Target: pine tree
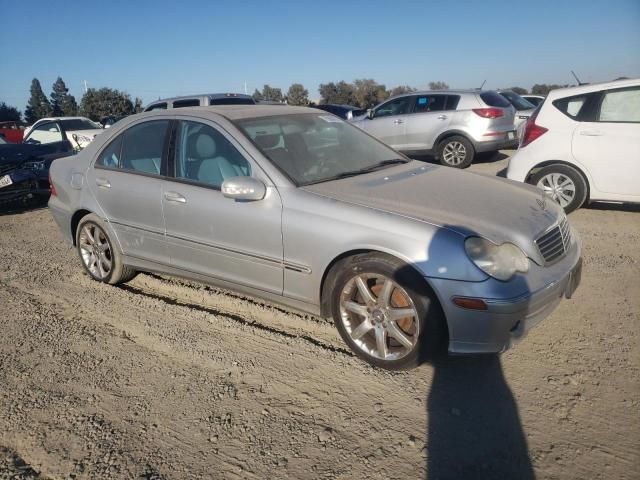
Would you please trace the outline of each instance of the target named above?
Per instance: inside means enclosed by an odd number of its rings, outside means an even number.
[[[52,87],[51,100],[51,108],[53,116],[73,116],[77,115],[78,106],[74,97],[68,94],[69,89],[66,86],[62,78],[58,77]]]
[[[25,119],[27,123],[32,124],[42,118],[49,116],[51,113],[51,106],[41,87],[41,85],[38,79],[34,78],[31,85],[30,92],[31,95],[25,110]]]

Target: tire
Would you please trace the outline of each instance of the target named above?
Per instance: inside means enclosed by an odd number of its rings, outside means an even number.
[[[463,136],[452,136],[441,141],[436,147],[437,157],[441,164],[447,166],[457,168],[467,168],[473,161],[475,154],[475,150],[471,142]]]
[[[569,213],[579,208],[584,204],[587,197],[588,187],[586,181],[580,172],[570,166],[562,164],[552,164],[541,169],[537,172],[529,179],[529,183],[542,189],[564,208],[565,212]]]
[[[415,367],[424,361],[434,359],[446,345],[446,327],[440,305],[424,280],[412,267],[391,256],[377,253],[371,253],[349,257],[336,264],[328,279],[332,315],[337,328],[344,341],[357,356],[374,366],[389,370],[403,370]]]
[[[109,236],[108,231],[103,221],[96,214],[88,214],[80,220],[76,232],[76,246],[82,265],[91,278],[98,281],[114,285],[120,283],[126,282],[134,278],[137,272],[130,267],[122,263],[122,256]]]

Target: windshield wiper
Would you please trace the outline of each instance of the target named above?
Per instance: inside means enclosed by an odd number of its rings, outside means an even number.
[[[351,177],[359,175],[376,171],[392,165],[399,164],[404,164],[409,163],[409,160],[397,158],[395,159],[385,160],[370,166],[360,169],[341,173],[334,176],[321,179],[307,183],[305,185],[309,185]]]

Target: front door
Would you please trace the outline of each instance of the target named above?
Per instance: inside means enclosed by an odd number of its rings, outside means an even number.
[[[100,153],[93,167],[87,172],[87,182],[102,210],[101,215],[106,218],[115,232],[124,254],[137,258],[162,263],[169,263],[164,236],[164,222],[162,208],[162,196],[163,176],[166,171],[166,159],[165,138],[169,131],[170,120],[152,120],[133,125],[109,143]]]
[[[589,170],[598,191],[628,196],[640,196],[640,87],[627,88],[605,91],[601,100],[601,104],[594,121],[578,123],[574,133],[572,146],[575,158]]]
[[[270,183],[268,179],[236,142],[213,123],[181,120],[176,131],[174,162],[169,175],[174,177],[164,183],[163,199],[168,247],[172,265],[181,269],[274,293],[282,294],[283,284],[283,253],[281,227],[282,204],[278,192]],[[263,181],[268,185],[266,198],[258,201],[237,201],[223,196],[220,190],[223,180],[237,176],[253,176]]]
[[[412,98],[408,95],[390,100],[376,108],[373,112],[373,118],[367,118],[363,119],[361,125],[363,129],[380,140],[393,148],[401,150],[406,147],[405,130],[405,125],[410,107]]]

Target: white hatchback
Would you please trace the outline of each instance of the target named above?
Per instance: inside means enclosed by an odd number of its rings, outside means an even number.
[[[640,78],[561,89],[552,91],[528,121],[519,149],[510,160],[507,172],[507,178],[536,185],[544,190],[558,202],[568,212],[575,210],[586,202],[599,201],[640,203]]]

